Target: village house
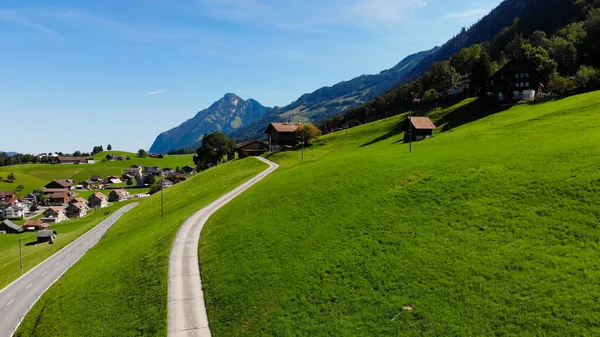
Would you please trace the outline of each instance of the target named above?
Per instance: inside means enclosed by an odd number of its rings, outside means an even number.
[[[9,206],[2,209],[2,218],[5,219],[11,219],[15,220],[20,219],[24,219],[26,212],[26,208],[13,205],[9,205]]]
[[[541,75],[537,71],[535,65],[526,60],[511,60],[508,63],[492,76],[492,80],[497,96],[500,101],[532,99],[541,94],[544,87],[541,83]]]
[[[48,242],[49,244],[53,244],[57,237],[57,232],[53,230],[41,230],[43,231],[38,231],[36,235],[37,243],[43,243]]]
[[[40,220],[27,220],[23,226],[22,227],[24,230],[29,231],[35,231],[44,230],[49,228],[49,224],[47,224]]]
[[[197,170],[195,168],[188,165],[185,166],[180,169],[184,172],[184,173],[189,175],[193,175],[197,173]]]
[[[60,164],[88,164],[88,162],[87,158],[83,157],[60,157],[59,156],[58,161]]]
[[[129,169],[126,172],[135,176],[137,175],[140,176],[143,174],[143,170],[141,165],[135,164],[133,165],[131,165]],[[129,173],[130,172],[132,173]]]
[[[111,185],[120,184],[122,183],[122,179],[121,181],[118,177],[116,178],[111,178],[106,180],[105,183],[107,185]]]
[[[92,175],[90,178],[91,181],[95,183],[101,182],[102,180],[102,178],[101,177],[96,175]]]
[[[272,153],[283,148],[290,148],[297,144],[296,131],[300,125],[287,122],[271,122],[267,128],[264,133],[268,135],[269,143],[269,148]]]
[[[145,175],[160,175],[161,171],[161,168],[158,166],[146,166],[145,168],[144,166],[143,173]]]
[[[122,178],[122,181],[127,181],[132,180],[132,182],[135,178],[134,176],[126,173],[124,173],[121,178]]]
[[[69,202],[70,198],[69,194],[64,192],[57,192],[48,196],[45,202],[46,206],[63,206],[67,204]]]
[[[167,179],[160,180],[157,184],[161,189],[170,187],[174,185],[171,181]]]
[[[73,183],[66,180],[54,180],[43,187],[47,188],[45,189],[71,189],[75,186],[74,185]]]
[[[81,197],[79,197],[71,199],[68,203],[70,205],[77,203],[80,203],[87,204],[87,200]]]
[[[54,206],[49,208],[43,213],[45,217],[41,220],[46,223],[59,223],[63,221],[67,220],[64,210],[62,207],[61,207]]]
[[[175,172],[173,168],[167,167],[168,168],[163,168],[161,172],[162,177],[163,176],[166,176],[175,174]]]
[[[2,190],[4,191],[0,191],[0,202],[3,202],[8,203],[8,201],[14,197],[15,197],[15,191],[13,190]]]
[[[81,218],[87,215],[87,212],[88,208],[86,205],[87,202],[77,202],[69,205],[66,209],[66,216],[69,218]]]
[[[106,160],[109,161],[113,161],[117,159],[117,156],[114,154],[107,154],[105,157]]]
[[[177,174],[176,177],[178,180],[184,182],[182,181],[187,181],[188,178],[187,177],[185,174]]]
[[[129,192],[126,191],[122,189],[118,189],[111,191],[109,194],[109,201],[112,202],[117,202],[125,200],[127,200],[129,196]]]
[[[23,201],[26,203],[30,202],[28,203],[34,204],[39,202],[41,194],[39,193],[28,193],[30,194],[26,194],[23,198]]]
[[[87,190],[91,190],[95,188],[97,184],[90,180],[87,180],[81,183],[83,189]]]
[[[238,156],[238,158],[245,158],[249,156],[261,156],[269,150],[269,146],[257,140],[251,140],[235,146],[234,149]]]
[[[3,220],[5,221],[0,222],[0,233],[9,234],[18,234],[23,232],[23,228],[13,223],[9,220]]]
[[[104,208],[108,206],[108,201],[107,196],[102,193],[98,192],[93,194],[88,198],[88,206],[91,208],[97,209]]]
[[[433,122],[427,117],[420,117],[414,116],[408,118],[408,126],[405,122],[405,126],[402,128],[405,130],[404,139],[405,142],[413,141],[418,141],[423,139],[433,137],[433,132],[436,128]]]

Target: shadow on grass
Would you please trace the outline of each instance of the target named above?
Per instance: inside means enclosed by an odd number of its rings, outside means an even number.
[[[32,241],[27,243],[26,242],[25,246],[34,246],[38,244],[38,242],[36,241]]]
[[[437,127],[442,126],[442,132],[448,131],[452,129],[478,120],[507,110],[513,107],[516,103],[511,103],[499,104],[495,101],[483,100],[478,100],[465,105],[445,115],[436,122]]]
[[[448,131],[454,128],[509,109],[515,105],[514,103],[497,104],[496,100],[476,100],[444,115],[439,119],[435,121],[437,126],[442,126],[442,132]],[[396,124],[389,132],[375,139],[360,146],[365,147],[388,139],[403,133],[405,118]],[[422,116],[429,115],[433,119],[440,116],[435,116],[427,113],[429,110],[422,109],[413,113],[414,116]],[[442,109],[452,106],[452,104],[446,104]],[[404,143],[404,138],[394,143]]]
[[[397,123],[390,131],[383,135],[379,137],[378,137],[371,141],[361,145],[360,148],[375,144],[379,142],[383,141],[400,134],[404,132],[402,127],[404,123],[404,118],[403,120]]]

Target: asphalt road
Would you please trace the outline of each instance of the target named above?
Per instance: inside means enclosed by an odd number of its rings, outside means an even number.
[[[76,262],[91,248],[95,245],[112,225],[125,213],[138,205],[134,203],[123,207],[111,215],[105,220],[61,250],[28,272],[5,288],[0,293],[0,337],[9,337],[13,335],[25,315],[45,291],[55,282]],[[60,233],[58,233],[57,243],[60,243]]]
[[[269,168],[197,212],[184,223],[178,232],[174,241],[170,255],[169,268],[168,295],[168,337],[211,337],[205,305],[199,269],[198,252],[198,245],[201,231],[204,225],[211,215],[240,194],[278,168],[278,165],[261,157],[255,157],[268,164]]]

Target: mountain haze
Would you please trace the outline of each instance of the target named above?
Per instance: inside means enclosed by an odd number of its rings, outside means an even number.
[[[237,129],[250,123],[268,113],[271,109],[264,106],[252,99],[244,100],[236,95],[229,93],[206,109],[197,113],[196,116],[188,120],[177,127],[162,133],[157,137],[150,149],[151,153],[163,153],[174,149],[195,147],[200,146],[203,135],[213,132],[219,131],[228,134]]]

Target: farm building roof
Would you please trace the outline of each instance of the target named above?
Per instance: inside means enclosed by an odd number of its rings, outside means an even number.
[[[15,224],[9,220],[4,220],[2,223],[8,227],[9,227],[17,231],[21,230],[22,228],[19,226]]]
[[[36,238],[45,238],[52,237],[52,236],[57,234],[57,232],[53,230],[44,230],[37,232]]]
[[[427,117],[409,117],[411,123],[414,127],[416,129],[436,129],[436,128],[433,122]]]
[[[298,124],[295,124],[287,122],[271,122],[264,133],[268,133],[270,128],[274,128],[277,132],[284,133],[288,133],[295,132],[299,126]]]

